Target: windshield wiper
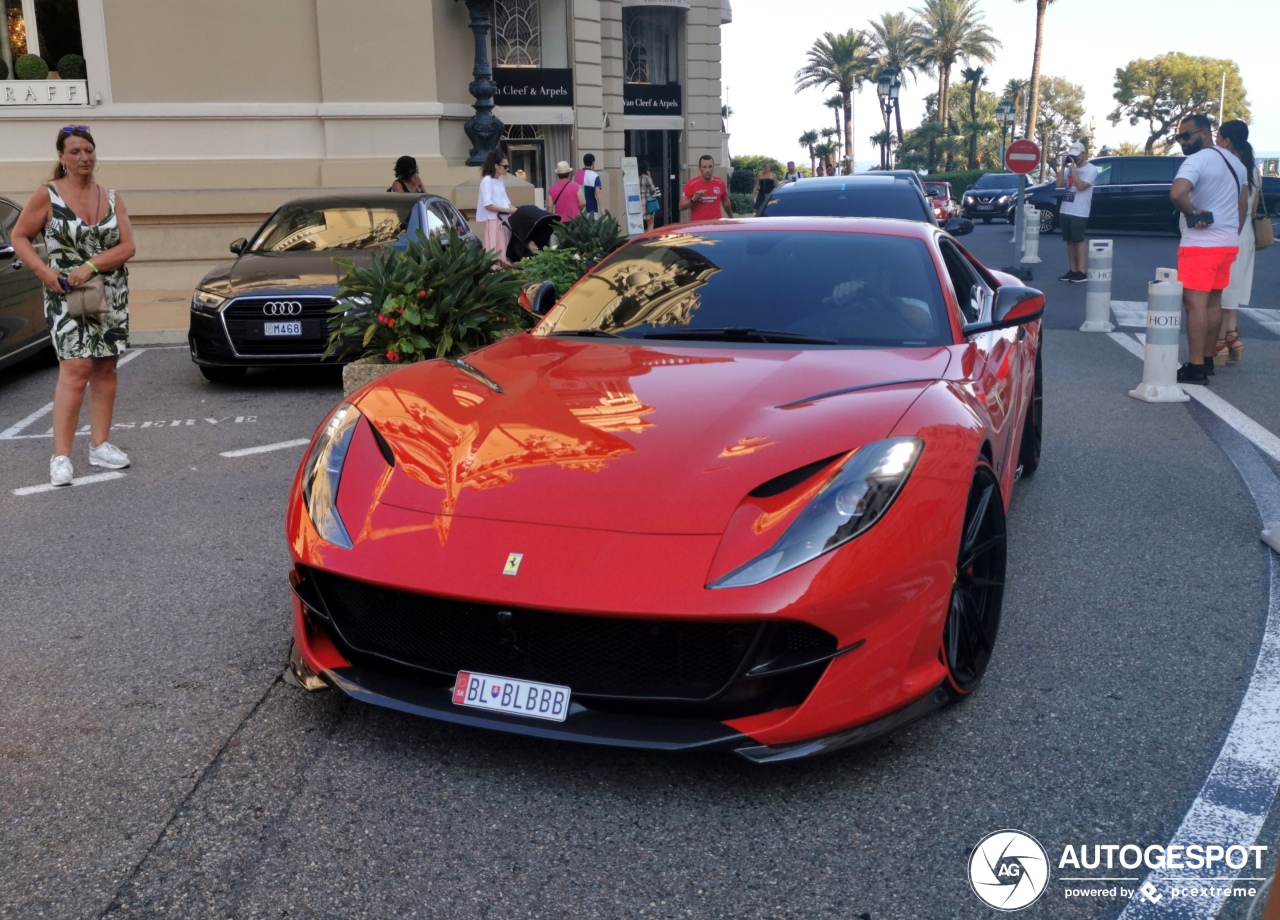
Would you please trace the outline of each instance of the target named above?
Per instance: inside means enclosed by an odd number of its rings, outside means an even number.
[[[693,328],[683,328],[647,333],[641,336],[646,339],[700,339],[734,341],[756,341],[768,343],[816,344],[840,344],[837,339],[819,337],[782,331],[766,330],[743,327]]]
[[[623,337],[616,333],[606,331],[597,329],[580,329],[576,330],[557,330],[548,334],[552,336],[570,336],[593,337],[607,337],[616,338]]]

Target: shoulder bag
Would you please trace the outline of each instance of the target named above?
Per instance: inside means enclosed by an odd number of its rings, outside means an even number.
[[[1274,231],[1261,187],[1259,187],[1257,202],[1252,217],[1254,226],[1255,244],[1255,250],[1260,251],[1270,246],[1274,241]]]
[[[70,292],[63,295],[68,307],[69,316],[79,319],[87,316],[103,314],[109,312],[110,308],[106,299],[104,277],[96,273],[90,280],[80,287],[72,288]]]

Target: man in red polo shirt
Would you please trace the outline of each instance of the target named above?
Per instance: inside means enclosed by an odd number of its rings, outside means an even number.
[[[720,219],[722,211],[725,217],[733,217],[727,188],[723,179],[713,175],[714,161],[710,155],[703,155],[699,161],[699,176],[690,179],[684,187],[679,205],[680,210],[690,210],[691,221],[712,220]]]

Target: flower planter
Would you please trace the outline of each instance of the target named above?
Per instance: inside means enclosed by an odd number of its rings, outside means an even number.
[[[368,383],[390,372],[398,369],[405,365],[392,363],[383,356],[367,356],[344,366],[342,375],[344,396],[348,396],[353,392]]]

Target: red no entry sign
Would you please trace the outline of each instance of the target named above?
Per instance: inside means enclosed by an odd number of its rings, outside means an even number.
[[[1034,170],[1040,162],[1040,148],[1033,141],[1026,139],[1019,139],[1010,144],[1005,153],[1005,164],[1009,170],[1017,174],[1027,174]]]

